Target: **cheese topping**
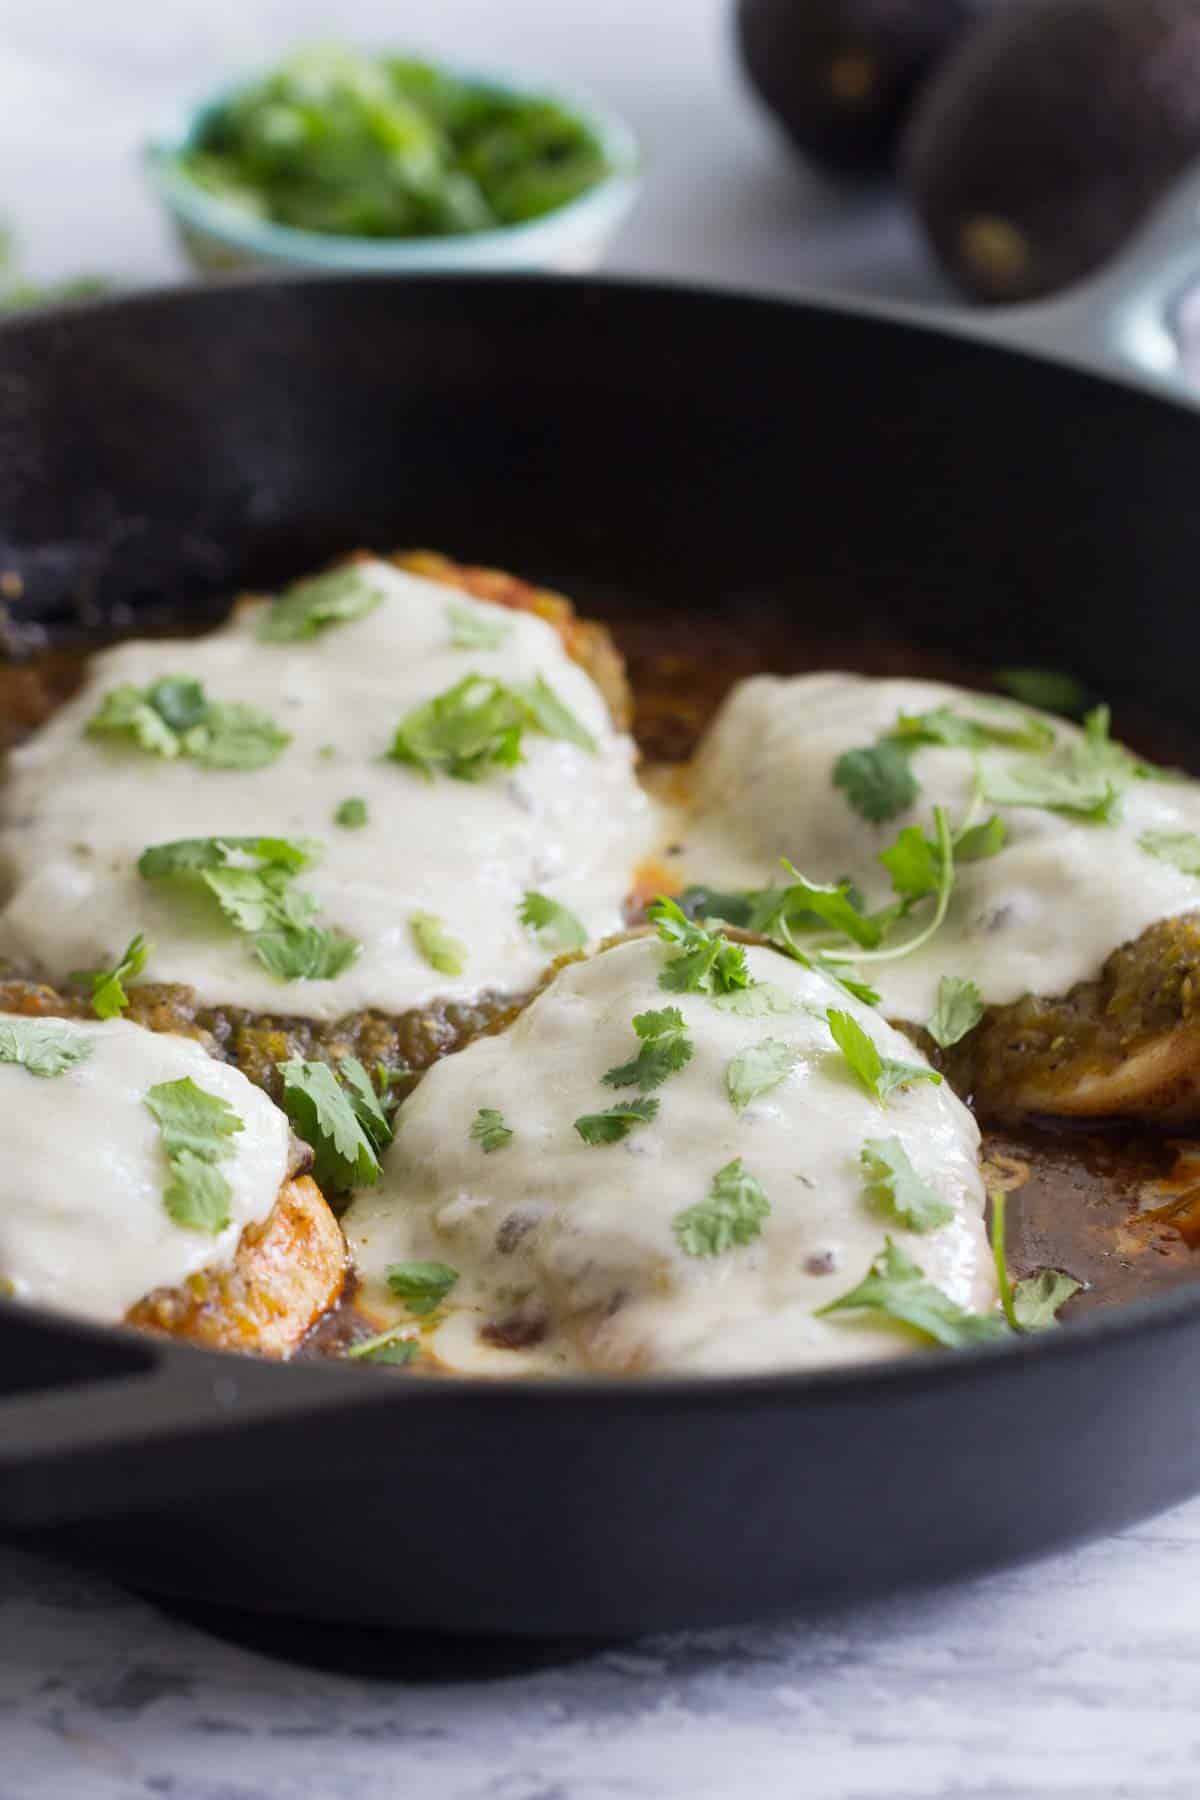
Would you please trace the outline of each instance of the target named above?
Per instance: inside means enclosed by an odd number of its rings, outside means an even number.
[[[1026,752],[927,745],[914,749],[910,765],[922,791],[907,809],[885,823],[869,823],[833,779],[837,759],[894,731],[899,717],[946,707],[983,725],[1027,725],[1031,711],[939,683],[821,674],[793,678],[758,676],[735,688],[707,737],[694,768],[693,813],[680,829],[686,851],[674,864],[682,881],[723,889],[761,888],[787,879],[778,866],[786,856],[810,879],[827,884],[850,876],[871,910],[894,900],[887,873],[876,859],[906,825],[930,828],[933,806],[945,807],[953,829],[975,804],[975,823],[997,810],[1007,828],[1008,844],[992,858],[960,865],[946,920],[924,948],[907,957],[863,964],[889,1015],[922,1023],[932,1013],[942,975],[974,980],[987,1003],[1003,1005],[1030,993],[1053,997],[1096,975],[1111,952],[1156,922],[1200,905],[1200,880],[1139,846],[1144,834],[1200,832],[1200,784],[1189,781],[1123,780],[1119,816],[1111,824],[1035,807],[975,803],[977,768],[984,780],[1043,760]],[[1039,714],[1055,732],[1054,757],[1085,740],[1074,725]]]
[[[197,1269],[231,1261],[244,1226],[268,1217],[288,1170],[289,1130],[283,1114],[235,1068],[215,1061],[193,1040],[146,1031],[122,1019],[103,1023],[54,1022],[55,1030],[89,1052],[59,1075],[38,1077],[16,1063],[0,1061],[0,1289],[28,1301],[104,1322],[118,1322],[133,1304],[156,1287],[177,1285]],[[144,1101],[151,1087],[189,1077],[204,1092],[228,1103],[242,1123],[219,1167],[231,1191],[229,1223],[215,1236],[175,1224],[163,1203],[171,1173],[158,1124]]]
[[[948,1088],[923,1081],[893,1092],[881,1107],[858,1085],[832,1040],[824,1013],[832,1006],[849,1011],[887,1058],[919,1060],[908,1040],[823,978],[764,948],[746,952],[755,988],[730,1003],[702,993],[666,993],[658,984],[669,951],[656,939],[641,937],[566,968],[505,1033],[479,1041],[434,1067],[402,1108],[381,1188],[358,1196],[343,1222],[363,1280],[363,1304],[384,1324],[405,1317],[403,1304],[390,1297],[386,1269],[399,1262],[439,1262],[459,1272],[432,1347],[448,1367],[476,1371],[584,1369],[611,1372],[772,1370],[889,1357],[920,1346],[914,1334],[858,1314],[815,1315],[858,1284],[889,1235],[959,1307],[984,1311],[995,1301],[994,1276],[985,1237],[977,1126]],[[636,1088],[603,1086],[600,1077],[636,1054],[633,1016],[671,1005],[680,1009],[693,1054],[654,1089],[658,1112],[617,1142],[588,1145],[573,1121],[638,1097]],[[717,1174],[737,1159],[767,1197],[760,1234],[714,1255],[688,1254],[678,1215],[704,1201]],[[925,1233],[907,1231],[866,1193],[861,1154],[865,1142],[897,1139],[918,1175],[951,1210],[948,1221]],[[737,1110],[730,1096],[730,1064],[767,1038],[787,1045],[789,1071]],[[470,1127],[485,1107],[498,1113],[512,1138],[489,1151]]]
[[[328,1020],[369,1005],[397,1014],[435,999],[528,988],[554,953],[517,916],[524,892],[533,889],[570,908],[593,938],[621,929],[623,901],[648,842],[650,809],[635,780],[633,742],[614,728],[600,693],[545,621],[468,597],[380,562],[366,562],[350,577],[382,599],[372,610],[296,643],[260,640],[261,606],[245,606],[223,629],[194,642],[131,642],[95,658],[84,690],[12,757],[0,832],[0,950],[48,977],[105,964],[137,928],[155,945],[147,978],[191,984],[203,1001]],[[183,838],[257,836],[318,839],[324,856],[297,884],[320,903],[319,923],[362,943],[359,958],[334,979],[281,981],[258,962],[249,939],[224,921],[209,895],[185,895],[139,877],[136,861],[147,846]],[[567,739],[526,731],[516,767],[489,767],[477,782],[436,775],[384,758],[403,717],[474,673],[514,686],[542,679],[595,742],[594,753]],[[260,708],[292,741],[259,768],[212,768],[185,755],[170,761],[116,739],[85,734],[105,695],[122,683],[142,689],[170,674],[198,679],[213,700]],[[457,975],[432,967],[412,922],[430,918],[466,952]],[[361,801],[353,830],[334,819],[349,797]]]

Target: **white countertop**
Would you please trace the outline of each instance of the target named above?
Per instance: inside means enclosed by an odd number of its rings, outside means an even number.
[[[40,1558],[0,1549],[0,1800],[401,1800],[741,1800],[1194,1800],[1200,1789],[1200,1501],[1119,1537],[1014,1573],[806,1623],[685,1635],[583,1654],[365,1637],[269,1625],[239,1642]],[[228,9],[210,0],[0,1],[0,216],[17,226],[31,274],[47,278],[89,270],[136,282],[178,279],[181,267],[137,173],[136,143],[162,106],[295,39],[337,32],[383,42],[400,32],[415,45],[582,82],[627,113],[644,137],[649,167],[646,196],[618,245],[611,266],[783,292],[830,287],[943,302],[947,297],[907,221],[884,194],[836,195],[792,165],[746,100],[726,54],[721,0],[339,0],[242,0]],[[308,1667],[282,1659],[307,1645]]]

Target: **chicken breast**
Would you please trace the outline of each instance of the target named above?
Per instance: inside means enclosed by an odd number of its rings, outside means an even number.
[[[0,1095],[6,1126],[0,1138],[0,1287],[12,1298],[103,1322],[126,1321],[210,1345],[285,1356],[340,1295],[347,1271],[342,1235],[317,1186],[303,1174],[312,1156],[293,1138],[285,1115],[233,1067],[215,1060],[195,1041],[146,1030],[126,1020],[91,1021],[56,1018],[42,1008],[0,1015]]]
[[[966,1335],[996,1335],[994,1272],[984,1229],[978,1130],[969,1112],[896,1031],[820,975],[760,946],[744,948],[744,985],[722,993],[663,986],[674,952],[656,938],[638,937],[566,966],[511,1026],[435,1066],[403,1107],[380,1187],[358,1195],[343,1220],[361,1280],[357,1303],[381,1329],[419,1319],[433,1357],[449,1369],[487,1373],[762,1371],[869,1360],[917,1350],[930,1336],[877,1307],[839,1305],[872,1272],[914,1284]],[[833,1036],[830,1012],[890,1074],[866,1086]]]
[[[1082,728],[1014,704],[938,683],[824,674],[788,679],[759,677],[735,689],[698,755],[678,836],[683,880],[717,889],[760,890],[789,883],[780,861],[788,857],[811,883],[842,884],[864,923],[857,944],[809,913],[795,935],[800,947],[828,951],[878,989],[886,1015],[910,1029],[931,1029],[951,1051],[945,1067],[986,1116],[1010,1118],[1026,1113],[1192,1119],[1199,1116],[1200,1067],[1191,997],[1200,888],[1200,783],[1152,768],[1111,740],[1102,708]],[[976,1028],[946,1038],[940,997],[967,984]],[[953,852],[952,884],[938,892],[938,818]],[[930,852],[929,891],[913,896],[913,870]]]
[[[528,992],[566,941],[598,940],[623,927],[625,901],[653,835],[651,807],[635,778],[636,749],[609,712],[628,710],[619,664],[604,632],[574,619],[567,602],[494,573],[432,562],[436,577],[367,557],[300,584],[271,603],[248,601],[222,630],[189,642],[128,642],[93,659],[84,689],[13,753],[0,802],[0,951],[21,974],[58,983],[71,968],[104,966],[139,928],[155,947],[146,977],[196,1009],[196,1021],[248,1065],[303,1051],[301,1021],[380,1059],[416,1067],[467,1037],[510,999]],[[265,1019],[268,1042],[251,1041]]]

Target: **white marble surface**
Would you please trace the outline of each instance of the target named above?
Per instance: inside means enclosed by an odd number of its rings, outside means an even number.
[[[1025,1570],[808,1623],[682,1636],[582,1654],[350,1637],[277,1625],[242,1643],[40,1558],[0,1549],[0,1800],[393,1800],[410,1795],[448,1800],[948,1800],[1191,1800],[1200,1792],[1200,1502],[1119,1537]],[[871,290],[938,302],[946,296],[906,221],[883,196],[837,197],[790,165],[742,95],[726,51],[721,0],[342,0],[336,10],[315,0],[105,0],[0,0],[0,215],[18,226],[32,272],[45,278],[90,269],[135,282],[175,279],[180,266],[137,174],[136,145],[158,107],[293,38],[329,32],[396,39],[581,80],[627,112],[642,133],[649,159],[648,192],[612,258],[615,267],[791,292],[801,286]]]

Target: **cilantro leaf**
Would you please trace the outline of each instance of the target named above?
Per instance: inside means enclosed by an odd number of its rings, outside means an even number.
[[[345,829],[358,829],[366,826],[368,822],[368,807],[365,799],[358,796],[351,796],[341,802],[334,814],[334,822]]]
[[[225,1229],[231,1220],[232,1190],[224,1174],[209,1161],[183,1149],[170,1159],[171,1177],[163,1191],[163,1206],[177,1226],[215,1236]]]
[[[233,1193],[226,1178],[215,1165],[236,1153],[231,1140],[244,1130],[243,1121],[225,1100],[202,1089],[189,1076],[150,1088],[144,1102],[158,1124],[171,1178],[162,1194],[165,1210],[178,1226],[216,1236],[229,1224]]]
[[[414,1329],[405,1323],[349,1346],[344,1353],[346,1358],[393,1366],[403,1366],[420,1359],[420,1345],[416,1338],[406,1335]]]
[[[727,1092],[735,1111],[740,1113],[755,1099],[782,1083],[799,1062],[800,1052],[794,1047],[781,1040],[767,1038],[741,1052],[729,1062],[726,1073]]]
[[[661,896],[647,910],[647,918],[656,925],[661,940],[678,947],[659,974],[659,985],[669,991],[682,992],[691,991],[719,995],[750,986],[751,980],[743,946],[731,943],[721,932],[712,932],[690,920],[674,900]]]
[[[257,635],[264,642],[289,643],[310,640],[331,627],[348,623],[364,617],[381,604],[384,597],[356,567],[341,567],[294,583],[275,599],[259,621]]]
[[[741,1158],[736,1158],[715,1174],[705,1199],[675,1215],[672,1223],[675,1236],[685,1254],[695,1257],[717,1256],[733,1248],[751,1243],[761,1235],[764,1220],[771,1212],[770,1202],[759,1181],[745,1170]]]
[[[915,745],[935,745],[979,749],[994,745],[1033,750],[1047,749],[1055,743],[1055,732],[1050,724],[1031,715],[1019,722],[1007,720],[1003,723],[972,719],[945,705],[920,715],[900,715],[892,734],[893,738]]]
[[[656,1117],[659,1107],[658,1098],[641,1098],[619,1103],[599,1113],[581,1116],[574,1121],[574,1128],[586,1144],[593,1147],[615,1143],[625,1138],[635,1125],[651,1122]]]
[[[319,1186],[334,1192],[376,1183],[382,1171],[378,1153],[391,1131],[385,1116],[366,1103],[363,1090],[371,1085],[365,1071],[356,1059],[349,1059],[341,1066],[351,1085],[342,1085],[332,1068],[324,1062],[293,1059],[276,1064],[283,1081],[283,1106],[297,1134],[314,1152],[314,1176]]]
[[[1200,835],[1190,832],[1147,831],[1138,837],[1138,845],[1144,852],[1175,867],[1186,875],[1200,876]]]
[[[514,1133],[506,1124],[499,1110],[492,1108],[479,1108],[470,1128],[470,1137],[479,1142],[484,1153],[488,1154],[506,1147],[512,1140]]]
[[[434,1260],[389,1264],[385,1270],[385,1278],[392,1295],[405,1301],[408,1311],[415,1316],[425,1316],[435,1310],[457,1283],[460,1273],[449,1265]]]
[[[716,919],[738,928],[749,928],[756,906],[764,897],[759,893],[746,891],[738,892],[721,891],[702,885],[691,885],[678,896],[678,904],[688,918],[698,922]]]
[[[919,785],[911,769],[909,748],[891,738],[877,744],[843,753],[834,765],[833,784],[844,791],[850,804],[868,821],[878,823],[892,819],[911,805],[919,793]]]
[[[938,846],[930,842],[919,827],[911,826],[903,829],[893,844],[879,854],[878,860],[889,873],[894,891],[906,900],[918,900],[936,891],[942,878],[943,866]]]
[[[988,859],[997,854],[1004,848],[1008,840],[1008,828],[1000,815],[994,814],[986,820],[961,832],[954,841],[954,853],[957,862],[966,863]]]
[[[873,947],[879,943],[881,934],[878,924],[862,912],[849,881],[828,886],[809,881],[786,858],[781,865],[794,879],[790,886],[765,892],[757,897],[750,917],[750,929],[774,937],[782,922],[792,929],[823,923],[863,947]]]
[[[1120,788],[1102,772],[1092,772],[1076,763],[1055,766],[1039,762],[1012,766],[1006,770],[992,769],[984,776],[983,795],[993,805],[1035,807],[1106,824],[1117,822],[1122,814]]]
[[[40,1078],[58,1077],[90,1056],[93,1043],[62,1021],[12,1018],[0,1019],[0,1062],[23,1066],[30,1075]]]
[[[1087,707],[1088,695],[1084,684],[1073,676],[1056,671],[1031,668],[1013,668],[995,672],[994,678],[998,687],[1010,694],[1023,704],[1071,718],[1078,718]]]
[[[259,836],[179,840],[147,849],[138,862],[139,873],[146,879],[197,878],[213,896],[234,928],[251,936],[254,954],[270,972],[282,980],[333,979],[357,958],[362,946],[342,933],[312,923],[318,908],[314,899],[290,886],[295,874],[314,860],[321,847],[313,842]],[[229,861],[234,855],[250,858],[250,866]]]
[[[831,1035],[854,1075],[866,1092],[882,1106],[893,1089],[906,1087],[915,1081],[926,1080],[936,1085],[941,1084],[942,1076],[927,1066],[883,1057],[869,1035],[847,1011],[830,1008],[825,1014]]]
[[[679,1008],[669,1007],[639,1014],[633,1018],[634,1029],[641,1043],[637,1056],[630,1061],[610,1069],[601,1077],[602,1083],[614,1087],[636,1086],[643,1094],[662,1084],[668,1076],[681,1070],[692,1059],[694,1048]]]
[[[973,981],[957,977],[943,976],[940,981],[935,1011],[926,1024],[927,1031],[942,1048],[949,1048],[960,1041],[979,1023],[985,1010],[979,989]]]
[[[486,609],[481,605],[452,600],[447,609],[451,647],[460,649],[495,650],[505,644],[513,630],[511,618],[491,616],[492,612],[500,612],[499,607]]]
[[[291,741],[290,734],[280,729],[266,712],[247,704],[214,702],[209,706],[203,719],[184,734],[181,741],[183,752],[194,761],[206,767],[251,770],[268,765],[278,757]]]
[[[595,753],[597,746],[594,738],[555,693],[542,675],[538,674],[532,684],[523,685],[514,691],[526,708],[532,728],[552,738],[569,741],[588,752]]]
[[[442,920],[426,912],[418,911],[411,914],[409,920],[410,932],[418,953],[437,972],[450,976],[458,976],[463,972],[467,959],[467,948],[458,940],[449,935]]]
[[[247,705],[209,701],[200,682],[181,676],[164,677],[143,691],[127,684],[110,691],[86,728],[89,735],[127,738],[144,751],[170,760],[184,755],[206,767],[256,769],[274,761],[291,740],[264,711]]]
[[[129,1003],[124,983],[140,974],[145,967],[151,948],[142,934],[138,933],[129,943],[112,969],[72,971],[68,978],[72,983],[91,986],[91,1005],[96,1016],[101,1019],[110,1019],[123,1013]]]
[[[225,1100],[202,1089],[188,1076],[171,1082],[158,1084],[149,1090],[144,1103],[157,1121],[168,1159],[186,1152],[205,1162],[215,1162],[233,1153],[227,1140],[244,1130],[242,1119]]]
[[[1044,1268],[1014,1284],[1012,1295],[1012,1324],[1023,1332],[1031,1333],[1052,1328],[1058,1324],[1057,1314],[1061,1307],[1083,1288],[1084,1284],[1062,1271]]]
[[[346,1057],[338,1065],[337,1073],[347,1092],[356,1117],[378,1152],[392,1142],[394,1135],[393,1121],[370,1076],[360,1060],[354,1057]],[[390,1084],[384,1078],[383,1090],[386,1097]]]
[[[284,925],[277,929],[260,930],[254,937],[254,954],[267,970],[282,981],[335,979],[357,960],[362,948],[359,942],[340,932],[325,927]]]
[[[320,855],[320,845],[309,839],[294,840],[263,836],[244,837],[227,836],[176,840],[150,847],[142,854],[138,864],[139,874],[148,879],[191,874],[227,866],[231,855],[244,854],[263,866],[290,874],[298,873],[309,867]]]
[[[387,757],[415,768],[429,780],[439,772],[463,781],[480,781],[491,767],[512,767],[522,760],[522,735],[527,730],[574,743],[592,752],[597,745],[540,675],[533,684],[514,689],[493,678],[471,673],[442,693],[412,709],[398,725]]]
[[[1064,1272],[1052,1269],[1041,1269],[1013,1285],[1008,1271],[1006,1240],[1006,1195],[1002,1190],[989,1194],[991,1210],[990,1238],[1001,1306],[1010,1327],[1017,1332],[1030,1333],[1054,1328],[1057,1324],[1057,1311],[1085,1285]]]
[[[543,894],[531,890],[525,892],[518,913],[519,922],[538,935],[546,945],[563,951],[581,948],[587,943],[587,930],[578,916],[564,905]]]
[[[842,1311],[869,1311],[905,1324],[931,1341],[953,1349],[1006,1338],[1009,1328],[1001,1317],[966,1311],[925,1279],[924,1272],[888,1237],[883,1251],[874,1259],[864,1280],[854,1289],[816,1312],[819,1317]]]
[[[946,1202],[917,1174],[900,1140],[894,1137],[886,1139],[869,1139],[864,1142],[859,1156],[866,1178],[866,1191],[873,1202],[908,1230],[919,1233],[932,1231],[950,1222],[955,1217],[954,1208]]]

